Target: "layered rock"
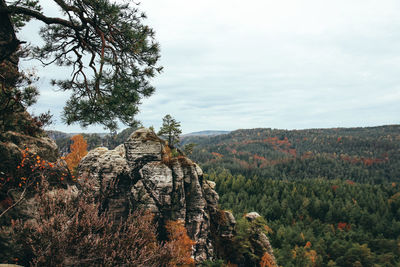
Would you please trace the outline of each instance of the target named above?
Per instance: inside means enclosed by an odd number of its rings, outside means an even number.
[[[78,173],[83,181],[91,180],[95,187],[96,193],[104,210],[108,210],[116,219],[124,218],[132,209],[141,208],[150,209],[158,220],[162,236],[162,227],[167,220],[183,220],[189,236],[196,242],[193,252],[194,259],[198,262],[217,257],[224,257],[225,252],[218,248],[233,242],[236,220],[231,213],[217,209],[219,195],[214,191],[215,183],[205,180],[202,171],[199,166],[183,155],[178,151],[178,155],[173,156],[166,142],[156,136],[152,131],[143,128],[133,133],[124,144],[113,150],[105,148],[98,148],[91,151],[81,161],[78,167]]]
[[[13,176],[16,169],[22,158],[22,152],[25,148],[29,148],[30,153],[38,155],[45,160],[53,162],[57,160],[58,156],[58,150],[57,146],[54,141],[47,137],[34,137],[11,131],[9,131],[0,134],[0,175],[6,175]]]
[[[156,216],[161,224],[168,220],[183,220],[189,236],[197,243],[192,254],[197,262],[212,258],[214,254],[210,231],[210,211],[216,210],[218,195],[212,188],[209,182],[203,181],[203,173],[197,165],[182,155],[173,158],[165,142],[148,129],[140,129],[132,134],[125,143],[112,150],[104,148],[98,148],[90,151],[77,168],[82,179],[92,179],[103,209],[109,211],[117,218],[122,218],[128,214],[130,210],[142,207],[151,210]]]

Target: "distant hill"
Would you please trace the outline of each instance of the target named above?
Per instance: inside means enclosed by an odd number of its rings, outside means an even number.
[[[379,183],[383,181],[400,181],[400,124],[376,127],[355,128],[310,129],[306,130],[283,130],[266,128],[248,129],[237,130],[224,135],[210,136],[190,136],[184,139],[185,143],[197,143],[191,156],[193,160],[200,163],[205,170],[223,167],[233,172],[249,176],[255,175],[278,179],[300,179],[320,177],[331,179],[355,180],[353,181]]]
[[[204,131],[194,132],[182,135],[181,134],[181,138],[185,138],[191,136],[215,136],[219,135],[226,134],[230,133],[230,131],[222,131],[210,130],[206,130]]]

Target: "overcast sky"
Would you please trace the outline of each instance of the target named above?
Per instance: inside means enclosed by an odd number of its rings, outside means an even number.
[[[180,122],[184,133],[203,130],[230,130],[261,127],[291,129],[365,126],[399,124],[400,117],[400,0],[338,0],[332,1],[310,0],[250,0],[246,1],[226,0],[206,0],[198,1],[176,0],[143,0],[139,8],[148,15],[147,23],[156,31],[156,38],[161,46],[161,63],[165,71],[153,80],[156,90],[154,95],[144,100],[138,117],[146,127],[153,125],[157,130],[161,124],[163,116],[169,113]],[[55,116],[56,123],[50,128],[67,132],[81,132],[80,126],[65,126],[58,117],[68,96],[55,90],[48,84],[51,78],[63,77],[70,72],[54,67],[41,68],[38,62],[24,62],[26,66],[35,64],[41,80],[38,85],[41,93],[39,104],[32,109],[36,114],[49,109]],[[20,39],[37,40],[36,30],[39,24],[32,23],[20,35]],[[104,132],[101,126],[88,127],[85,132]],[[44,4],[46,12],[55,12],[50,5]]]

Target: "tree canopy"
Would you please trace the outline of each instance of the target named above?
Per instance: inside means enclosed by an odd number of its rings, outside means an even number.
[[[132,126],[136,123],[134,117],[138,112],[138,106],[142,98],[150,96],[155,90],[149,80],[163,69],[156,64],[159,58],[159,46],[154,37],[154,31],[142,22],[146,17],[132,0],[121,4],[107,0],[53,0],[61,10],[60,17],[47,16],[40,7],[40,0],[19,0],[10,1],[0,0],[0,14],[10,16],[14,29],[19,29],[28,20],[32,18],[42,21],[46,24],[39,32],[45,43],[44,46],[32,48],[32,56],[46,65],[54,64],[70,67],[72,71],[71,76],[64,80],[54,80],[53,84],[64,90],[69,90],[73,92],[70,98],[64,107],[63,118],[67,124],[78,123],[84,127],[94,124],[100,124],[111,130],[116,130],[118,120],[127,125]],[[0,34],[3,40],[1,60],[9,56],[3,48],[7,46],[15,51],[20,40],[15,41],[15,34],[11,33],[7,39],[5,34]]]
[[[180,128],[181,127],[180,122],[178,122],[168,114],[163,118],[163,122],[162,126],[157,134],[167,140],[169,145],[173,146],[179,143],[180,138],[179,136],[182,132]]]

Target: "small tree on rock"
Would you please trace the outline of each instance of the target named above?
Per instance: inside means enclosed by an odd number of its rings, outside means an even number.
[[[178,122],[168,114],[163,118],[163,122],[162,126],[157,134],[167,140],[169,145],[172,146],[176,145],[180,142],[180,138],[179,136],[182,132],[180,128],[181,127],[180,122]]]

